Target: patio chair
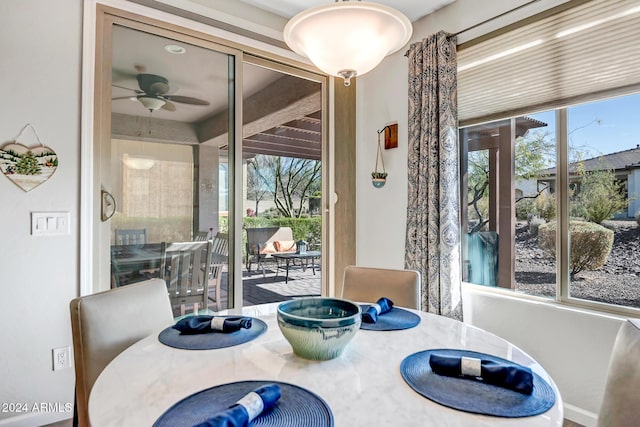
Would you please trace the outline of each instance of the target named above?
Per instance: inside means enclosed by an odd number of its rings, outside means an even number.
[[[420,310],[421,306],[421,277],[419,271],[386,269],[352,266],[346,266],[344,273],[342,292],[342,298],[358,302],[369,303],[374,303],[381,297],[386,297],[390,299],[398,306]]]
[[[114,253],[120,251],[118,247],[131,245],[142,246],[147,243],[147,236],[146,229],[114,229],[114,244],[111,248],[111,258],[114,259]],[[130,265],[126,268],[118,267],[112,261],[111,282],[112,288],[137,281],[143,280],[144,274],[142,265]]]
[[[166,283],[172,307],[180,306],[180,315],[184,315],[186,305],[193,305],[194,314],[198,312],[198,306],[202,305],[202,311],[208,308],[208,281],[210,265],[212,241],[186,242],[163,243],[160,271],[164,278]]]
[[[209,269],[209,276],[208,283],[209,287],[215,287],[215,298],[208,296],[209,300],[215,303],[215,310],[218,311],[221,309],[221,280],[223,270],[228,263],[228,234],[217,232],[212,242],[211,259]]]
[[[197,241],[204,241],[209,240],[209,239],[211,236],[211,231],[198,231],[194,237],[194,240]]]
[[[145,228],[140,229],[115,229],[114,234],[114,245],[143,245],[147,243],[147,233]]]
[[[256,270],[261,270],[264,278],[266,264],[276,262],[272,255],[278,253],[286,253],[295,252],[296,248],[292,229],[289,227],[259,227],[255,228],[246,228],[247,237],[246,248],[246,269],[251,276],[251,268],[254,262],[257,266]],[[287,250],[283,251],[278,249],[281,242],[286,244]]]

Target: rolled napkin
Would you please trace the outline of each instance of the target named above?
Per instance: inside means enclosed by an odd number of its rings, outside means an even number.
[[[271,409],[281,396],[281,391],[279,385],[275,384],[268,384],[254,390],[246,395],[234,404],[218,413],[204,422],[196,425],[195,427],[247,427],[252,421],[263,413]]]
[[[483,359],[465,357],[440,355],[432,353],[430,356],[429,363],[433,372],[440,375],[468,378],[473,379],[480,380],[486,383],[509,389],[524,394],[531,394],[533,390],[533,375],[530,368],[513,363],[504,363]]]
[[[378,316],[385,313],[389,311],[393,308],[393,303],[390,299],[382,297],[383,298],[378,299],[376,303],[369,306],[366,311],[362,315],[362,321],[368,323],[376,323]]]
[[[213,332],[231,333],[239,330],[242,328],[249,329],[252,325],[252,320],[250,317],[230,316],[194,315],[186,317],[178,321],[173,327],[185,335],[192,334],[199,334]]]

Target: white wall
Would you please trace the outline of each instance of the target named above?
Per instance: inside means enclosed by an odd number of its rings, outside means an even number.
[[[0,366],[0,403],[27,405],[28,412],[0,412],[0,426],[39,426],[71,417],[72,413],[64,411],[66,404],[73,403],[74,369],[52,372],[51,349],[72,345],[69,309],[69,301],[80,294],[80,193],[81,153],[81,109],[83,8],[92,7],[93,0],[1,0],[0,5],[0,46],[4,55],[0,63],[0,90],[3,96],[0,123],[0,146],[13,140],[24,125],[29,122],[35,127],[42,142],[58,152],[59,167],[51,179],[27,194],[0,175],[0,310],[3,326],[0,330],[0,341],[3,349]],[[62,236],[36,237],[30,236],[30,213],[36,211],[70,211],[71,234]],[[182,19],[174,19],[174,23],[223,37],[229,33]],[[231,40],[278,53],[285,57],[294,55],[239,36],[230,36]],[[102,0],[115,7],[126,7],[138,12],[147,9],[118,0]],[[34,404],[44,404],[63,409],[33,412]],[[37,141],[28,131],[20,141],[30,146]],[[165,13],[153,12],[154,18],[169,21]],[[85,291],[91,288],[90,284],[84,284]]]
[[[408,74],[407,59],[403,56],[408,46],[383,61],[382,65],[357,80],[357,261],[358,265],[402,268],[404,264],[404,253],[407,195],[407,170]],[[512,298],[498,294],[488,294],[475,286],[464,287],[463,297],[466,321],[497,334],[513,342],[541,362],[557,382],[565,403],[565,416],[586,425],[593,425],[600,403],[611,348],[620,320],[612,317]],[[452,4],[415,22],[412,43],[440,30],[454,33],[513,8],[527,1],[484,0],[480,9],[476,0],[458,0]],[[373,189],[369,175],[374,168],[377,131],[390,122],[397,122],[399,126],[399,148],[384,151],[386,169],[389,175],[386,186],[381,189]],[[563,2],[563,0],[542,0],[488,24],[462,34],[457,39],[462,42]]]
[[[0,310],[3,326],[0,330],[0,340],[3,349],[0,366],[0,403],[27,403],[29,410],[27,414],[0,412],[0,424],[10,421],[16,425],[35,425],[71,417],[71,412],[31,412],[34,404],[47,403],[60,404],[73,403],[74,369],[52,372],[51,348],[71,345],[69,302],[78,293],[78,228],[79,194],[81,28],[82,0],[5,0],[0,3],[0,48],[2,52],[0,86],[2,101],[0,124],[0,146],[12,140],[27,122],[33,125],[43,143],[58,152],[59,166],[51,179],[27,193],[0,175],[0,295]],[[30,213],[36,211],[70,211],[71,234],[62,236],[36,237],[30,236]],[[29,145],[37,143],[32,133],[28,132],[19,141]]]
[[[463,291],[463,304],[465,321],[491,332],[508,340],[524,350],[539,362],[553,378],[560,390],[565,406],[565,417],[588,426],[594,425],[602,398],[611,351],[616,333],[622,322],[622,318],[589,312],[555,304],[544,303],[488,292],[480,286],[465,284]]]

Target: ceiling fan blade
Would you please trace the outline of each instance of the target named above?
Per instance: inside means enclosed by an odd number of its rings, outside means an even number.
[[[184,96],[174,95],[164,95],[163,97],[172,101],[180,103],[195,105],[206,106],[211,104],[207,101],[196,98]]]
[[[112,86],[118,88],[127,90],[132,91],[138,93],[143,93],[143,92],[137,89],[133,89],[128,87],[121,86],[116,84],[112,84]]]
[[[176,106],[172,103],[168,101],[166,101],[164,105],[161,108],[171,112],[176,111]]]

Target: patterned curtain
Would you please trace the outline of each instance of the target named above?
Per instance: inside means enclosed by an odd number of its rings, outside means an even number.
[[[405,268],[421,271],[422,279],[422,308],[426,311],[462,320],[459,206],[459,156],[457,132],[457,78],[456,39],[454,35],[440,32],[411,45],[408,53],[409,63],[409,142],[408,165],[408,201],[405,258]]]

